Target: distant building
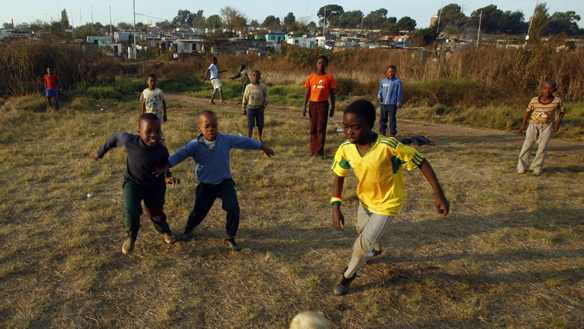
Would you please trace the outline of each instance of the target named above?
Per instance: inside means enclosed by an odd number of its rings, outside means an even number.
[[[439,17],[438,15],[434,15],[431,17],[430,26],[430,27],[434,26],[438,23]]]
[[[102,45],[100,44],[111,43],[111,37],[109,36],[88,36],[86,40],[87,42],[88,43]]]

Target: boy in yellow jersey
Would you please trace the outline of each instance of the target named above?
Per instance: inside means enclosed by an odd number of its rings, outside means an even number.
[[[335,295],[345,295],[349,290],[349,286],[356,276],[357,271],[375,254],[375,248],[383,232],[400,210],[404,196],[404,183],[402,165],[409,170],[419,167],[435,192],[435,205],[438,212],[445,217],[449,211],[449,203],[431,166],[422,155],[412,148],[399,143],[395,138],[381,136],[372,131],[376,117],[376,111],[373,103],[362,99],[354,102],[348,106],[343,115],[343,129],[347,139],[337,150],[332,167],[334,173],[333,196],[331,200],[332,212],[332,224],[338,231],[343,231],[344,217],[340,209],[344,179],[351,167],[359,181],[357,192],[360,202],[356,227],[359,235],[354,244],[352,258],[334,289]]]
[[[557,83],[552,80],[547,80],[542,84],[539,97],[534,97],[529,104],[524,120],[520,129],[520,134],[524,131],[528,118],[530,122],[526,132],[526,138],[519,156],[517,171],[518,174],[524,174],[528,168],[530,155],[533,147],[537,142],[538,148],[534,159],[529,167],[535,176],[539,176],[542,172],[548,144],[554,134],[558,131],[565,112],[565,108],[561,98],[552,95],[557,89]],[[559,113],[557,122],[554,125],[556,109]]]

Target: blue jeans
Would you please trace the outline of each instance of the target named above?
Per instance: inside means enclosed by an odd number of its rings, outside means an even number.
[[[390,105],[392,104],[385,105],[387,104],[382,104],[380,109],[379,130],[380,133],[385,134],[387,130],[388,119],[389,121],[390,134],[394,135],[397,134],[397,118],[396,120],[397,104]]]

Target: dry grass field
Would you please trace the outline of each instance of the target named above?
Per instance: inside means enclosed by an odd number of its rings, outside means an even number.
[[[405,120],[406,108],[399,113],[398,137],[425,135],[437,144],[418,148],[431,162],[451,203],[451,214],[442,218],[433,211],[433,192],[418,169],[406,174],[406,199],[401,211],[383,238],[384,252],[360,271],[347,296],[333,296],[333,286],[348,261],[356,234],[354,227],[357,205],[355,177],[346,180],[343,210],[348,222],[344,233],[336,232],[330,223],[331,158],[344,136],[335,132],[343,117],[339,112],[329,122],[325,161],[308,158],[308,122],[297,109],[271,105],[266,112],[265,143],[277,152],[272,159],[257,151],[233,150],[230,157],[242,212],[238,241],[244,250],[234,253],[223,246],[225,215],[218,200],[204,222],[195,230],[195,240],[166,246],[145,215],[133,255],[123,256],[120,250],[125,237],[122,224],[121,178],[125,168],[125,150],[115,148],[97,163],[89,155],[116,131],[136,132],[140,102],[126,103],[110,101],[65,106],[58,112],[44,108],[44,99],[29,97],[0,103],[0,248],[0,328],[287,328],[294,315],[305,310],[321,312],[337,328],[584,328],[584,143],[553,139],[543,175],[517,175],[514,170],[523,137],[513,133]],[[169,120],[163,127],[171,154],[196,136],[195,115],[208,107],[205,100],[169,95]],[[183,162],[172,171],[183,183],[167,190],[166,210],[172,230],[180,233],[193,203],[195,180],[192,160]],[[246,132],[246,120],[235,101],[212,108],[219,114],[220,132],[236,134]]]

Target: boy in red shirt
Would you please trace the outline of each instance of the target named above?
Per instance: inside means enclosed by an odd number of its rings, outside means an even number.
[[[306,116],[306,111],[308,100],[310,99],[309,111],[310,123],[310,151],[309,156],[315,155],[324,159],[324,146],[326,133],[327,119],[327,115],[331,117],[334,115],[335,103],[335,93],[336,83],[331,74],[325,73],[325,69],[328,65],[328,57],[322,56],[317,59],[316,67],[318,72],[310,75],[305,83],[306,91],[303,108],[303,116]],[[331,102],[331,109],[329,114],[328,107],[329,94]]]
[[[47,68],[47,73],[44,77],[44,81],[46,88],[46,96],[49,106],[52,107],[51,98],[55,100],[56,108],[58,111],[59,107],[57,96],[58,98],[58,84],[62,89],[62,84],[59,78],[56,74],[53,74],[50,67]]]

